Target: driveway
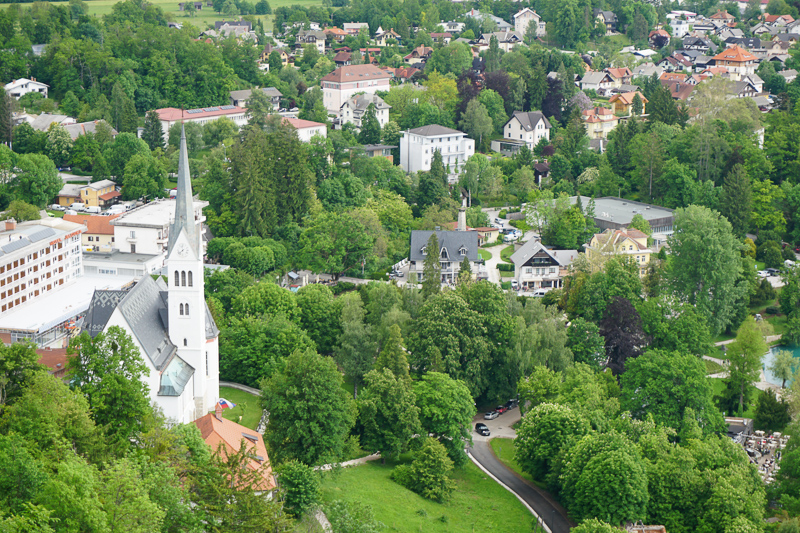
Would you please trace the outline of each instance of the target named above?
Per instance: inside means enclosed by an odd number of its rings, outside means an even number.
[[[493,420],[484,420],[484,413],[478,414],[473,420],[472,432],[473,446],[466,449],[471,459],[524,502],[531,511],[543,521],[546,529],[552,533],[568,533],[573,525],[567,517],[566,511],[545,491],[529,483],[503,464],[493,453],[488,442],[491,438],[500,437],[513,438],[517,435],[511,426],[520,419],[520,410],[516,408],[499,416]],[[483,422],[490,428],[491,437],[485,437],[474,433],[474,424],[478,422]]]

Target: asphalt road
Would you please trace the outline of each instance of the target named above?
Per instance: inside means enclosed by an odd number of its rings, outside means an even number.
[[[476,439],[473,446],[468,449],[469,453],[488,471],[525,501],[545,523],[552,533],[568,533],[573,526],[566,517],[565,510],[553,502],[538,489],[530,485],[501,463],[491,451],[488,441]]]

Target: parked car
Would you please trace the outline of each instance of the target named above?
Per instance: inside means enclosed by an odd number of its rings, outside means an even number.
[[[392,275],[398,277],[404,277],[404,273],[403,272],[399,270],[396,270],[392,272]]]
[[[484,424],[482,423],[477,423],[475,426],[475,432],[483,436],[490,436],[490,431],[488,427]]]
[[[765,278],[769,276],[768,272],[764,270],[760,271],[758,271],[757,274],[760,277]]]
[[[505,405],[506,409],[509,410],[513,409],[517,407],[518,407],[518,400],[516,399],[510,399]]]
[[[66,209],[66,207],[58,204],[52,204],[50,207],[51,210],[61,211],[65,211]]]
[[[775,276],[779,275],[780,271],[779,269],[773,268],[765,268],[766,272],[771,276]]]
[[[494,219],[495,223],[500,224],[502,226],[504,223],[504,221],[500,218],[499,217]]]
[[[519,287],[518,281],[515,279],[514,278],[511,282],[511,285],[512,289],[517,290]]]
[[[495,411],[491,411],[486,413],[485,412],[484,419],[488,420],[492,420],[497,418],[499,415],[499,413]]]
[[[496,407],[495,411],[501,414],[505,413],[508,409],[503,405],[500,405]]]

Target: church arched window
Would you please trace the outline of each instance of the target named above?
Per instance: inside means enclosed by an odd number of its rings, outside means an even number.
[[[183,341],[184,346],[188,346],[188,341],[185,337],[184,339],[184,343]]]
[[[181,273],[181,279],[182,283],[181,284],[182,286],[186,286],[186,273],[187,272],[183,271]]]
[[[193,286],[193,275],[192,271],[189,271],[188,274],[188,286],[191,287]]]
[[[180,304],[179,305],[179,313],[182,317],[184,314],[184,304],[182,303]]]
[[[185,315],[188,316],[189,314],[189,305],[187,302],[184,306]]]
[[[174,273],[174,284],[175,286],[179,286],[179,271],[176,270]]]

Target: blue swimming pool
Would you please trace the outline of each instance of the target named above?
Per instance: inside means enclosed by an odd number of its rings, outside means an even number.
[[[764,356],[763,363],[764,374],[767,382],[780,386],[782,381],[782,380],[774,377],[770,371],[769,368],[772,364],[776,352],[780,350],[784,350],[792,352],[795,358],[796,359],[800,360],[800,346],[791,347],[787,346],[776,346],[771,348],[769,352]],[[787,380],[786,384],[787,388],[791,384],[792,380]],[[799,360],[797,364],[800,364]]]

